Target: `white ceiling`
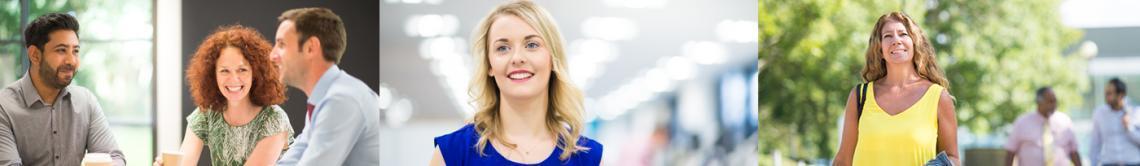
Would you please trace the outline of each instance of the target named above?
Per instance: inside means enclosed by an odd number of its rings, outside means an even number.
[[[698,76],[755,65],[758,50],[755,37],[751,37],[752,42],[735,42],[724,39],[733,35],[747,35],[756,36],[756,32],[740,34],[736,33],[718,36],[718,25],[726,20],[750,21],[754,25],[757,17],[757,1],[747,0],[726,0],[718,1],[696,0],[681,1],[675,0],[654,0],[620,1],[614,2],[644,2],[661,5],[655,8],[632,8],[608,5],[601,0],[590,0],[568,1],[539,1],[551,14],[559,26],[567,48],[575,41],[590,38],[584,31],[583,23],[590,18],[617,18],[632,22],[634,32],[626,39],[610,41],[617,50],[612,60],[599,64],[602,70],[591,80],[584,94],[589,98],[599,98],[630,82],[632,78],[644,76],[646,71],[655,67],[661,59],[682,55],[685,43],[693,41],[706,41],[723,45],[725,53],[724,64],[698,65],[695,79],[710,78]],[[433,14],[454,16],[458,22],[453,34],[442,36],[457,38],[463,42],[461,53],[466,53],[470,33],[479,20],[495,6],[506,1],[468,0],[464,1],[442,0],[431,0],[425,1],[439,4],[412,3],[408,2],[426,2],[415,0],[410,1],[388,0],[380,4],[380,84],[396,91],[397,98],[408,98],[414,107],[412,119],[439,118],[455,119],[463,117],[463,113],[451,96],[452,92],[445,87],[444,78],[432,73],[432,60],[421,57],[421,43],[428,38],[409,35],[407,28],[409,19],[414,16]],[[571,72],[581,71],[571,64]],[[605,24],[616,24],[602,21]]]

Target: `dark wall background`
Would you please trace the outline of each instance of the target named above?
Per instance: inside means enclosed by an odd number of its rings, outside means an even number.
[[[289,9],[305,7],[323,7],[331,9],[344,21],[348,36],[347,40],[348,45],[339,67],[351,75],[365,82],[374,92],[378,90],[379,78],[378,56],[379,36],[379,1],[372,0],[358,1],[312,1],[290,0],[190,0],[183,1],[182,8],[182,46],[183,72],[187,67],[191,57],[203,39],[220,26],[239,24],[257,29],[271,44],[278,26],[277,17],[283,12]],[[287,112],[295,134],[299,134],[304,127],[305,105],[306,96],[298,89],[290,88],[287,92],[288,100],[280,106]],[[183,97],[182,105],[183,109],[182,117],[188,116],[196,107],[188,90],[189,86],[184,86],[182,91]],[[209,165],[208,149],[204,148],[199,165]],[[185,120],[181,123],[186,126]]]

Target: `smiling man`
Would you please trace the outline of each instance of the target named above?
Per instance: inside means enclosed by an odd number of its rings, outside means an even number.
[[[304,129],[278,162],[278,165],[288,166],[297,165],[379,165],[379,147],[380,109],[376,101],[378,96],[364,82],[348,74],[337,66],[346,48],[346,33],[344,25],[339,16],[325,8],[300,8],[286,11],[278,18],[280,23],[275,36],[275,44],[270,55],[275,62],[281,65],[283,81],[289,86],[302,90],[307,97],[307,110]]]
[[[110,155],[116,165],[125,165],[124,156],[117,146],[96,97],[86,88],[70,85],[80,64],[78,55],[80,46],[78,37],[79,25],[74,16],[58,13],[50,13],[37,18],[28,25],[24,33],[28,57],[31,65],[24,77],[0,90],[0,165],[79,165],[86,153],[105,153]]]

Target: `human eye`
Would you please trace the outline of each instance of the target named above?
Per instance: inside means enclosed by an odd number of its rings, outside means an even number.
[[[496,52],[505,52],[510,51],[510,48],[506,46],[497,46],[495,49]]]
[[[526,47],[530,49],[540,48],[539,47],[541,46],[536,42],[531,42],[527,43]]]

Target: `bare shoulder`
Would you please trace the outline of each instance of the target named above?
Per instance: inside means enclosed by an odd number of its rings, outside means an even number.
[[[858,108],[857,109],[858,105],[859,96],[860,90],[859,92],[860,87],[864,84],[856,84],[856,85],[852,87],[847,97],[846,102],[845,100],[846,105],[844,108],[845,112],[854,113]]]
[[[850,104],[854,104],[857,102],[859,93],[862,93],[859,91],[861,86],[865,84],[861,83],[859,84],[855,84],[855,85],[851,87],[849,94],[847,98],[847,103]]]
[[[944,113],[948,113],[953,114],[953,113],[955,109],[954,103],[955,99],[950,93],[947,89],[943,88],[941,91],[938,103],[939,112],[949,111]]]
[[[438,145],[434,150],[431,161],[430,160],[429,165],[433,166],[446,165],[441,153],[440,148],[439,150]]]
[[[949,104],[953,104],[954,98],[948,90],[949,89],[942,88],[940,94],[939,103],[941,104],[945,102],[948,102]]]
[[[854,86],[853,86],[850,91],[848,97],[849,99],[853,99],[857,96],[859,88],[863,85],[862,84],[858,84]]]

